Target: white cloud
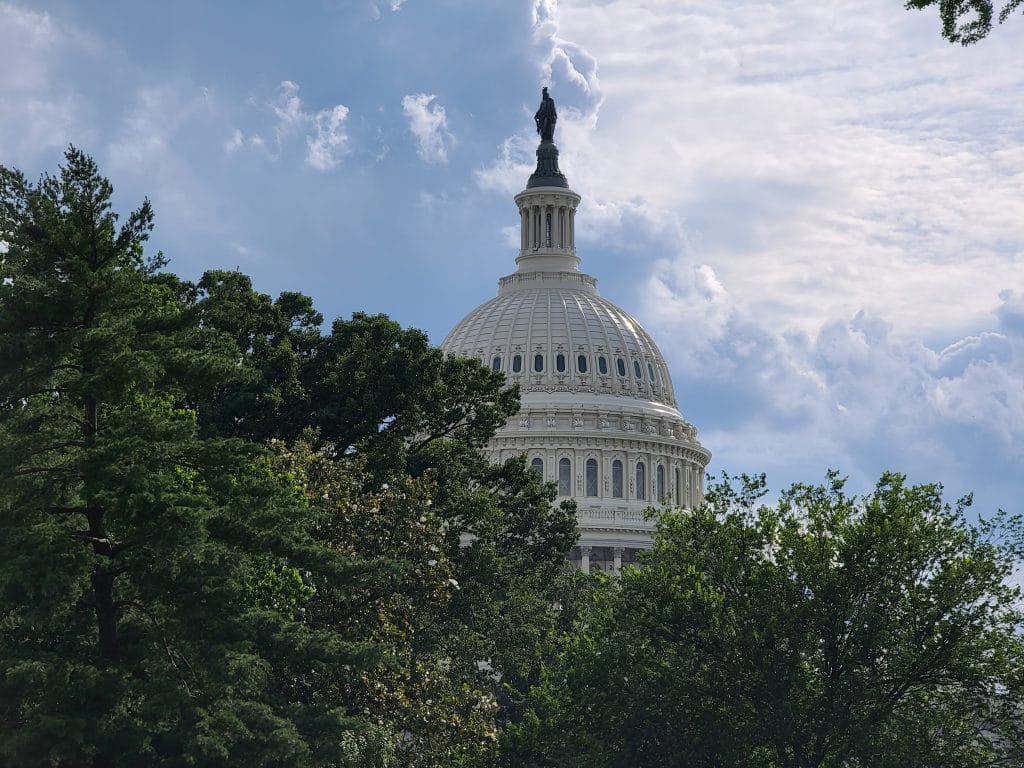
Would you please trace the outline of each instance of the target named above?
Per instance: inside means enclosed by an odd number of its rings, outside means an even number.
[[[478,186],[483,190],[499,192],[505,195],[514,195],[522,188],[523,182],[533,171],[535,161],[532,157],[537,143],[535,138],[523,133],[519,133],[505,139],[500,147],[500,157],[492,164],[474,171],[474,177]]]
[[[3,3],[0,7],[0,47],[4,52],[5,66],[0,69],[0,89],[37,90],[48,85],[50,72],[54,64],[53,56],[66,34],[54,22],[50,15]]]
[[[281,81],[277,98],[268,104],[277,119],[275,134],[279,142],[301,129],[310,122],[311,116],[304,111],[302,102],[298,95],[300,88],[298,84],[289,80]]]
[[[346,129],[349,112],[347,105],[339,104],[314,112],[308,111],[299,95],[300,86],[292,80],[283,80],[274,99],[261,103],[252,101],[269,111],[276,120],[270,129],[273,135],[272,147],[260,132],[255,132],[247,137],[241,129],[235,129],[230,140],[224,146],[225,152],[232,153],[245,144],[254,149],[262,150],[273,160],[279,159],[294,136],[305,133],[306,147],[305,163],[313,169],[323,172],[336,168],[351,151],[349,134]]]
[[[0,72],[0,156],[23,158],[46,154],[73,141],[79,145],[90,142],[92,135],[85,113],[86,100],[75,88],[62,70],[71,61],[95,63],[103,54],[85,33],[61,24],[49,14],[7,3],[0,3],[0,47],[5,61]]]
[[[585,201],[576,229],[585,269],[589,253],[614,249],[636,257],[636,303],[672,362],[681,401],[696,423],[719,461],[752,458],[742,469],[779,468],[786,476],[821,461],[859,470],[912,467],[969,482],[988,482],[1024,454],[1024,297],[1008,289],[1024,284],[1024,131],[1024,75],[1017,66],[1012,36],[994,34],[984,48],[962,50],[942,42],[935,19],[880,0],[855,0],[842,6],[786,1],[767,6],[620,0],[534,0],[533,15],[537,65],[558,104],[561,166]],[[532,167],[533,132],[523,131],[506,139],[495,162],[475,173],[480,189],[516,193]],[[974,443],[992,447],[994,454],[967,450]]]
[[[429,163],[447,163],[447,146],[454,140],[448,129],[448,123],[445,108],[438,103],[434,103],[436,98],[434,94],[421,93],[402,97],[402,104],[403,111],[409,123],[409,129],[417,140],[417,151],[420,158]]]
[[[307,137],[307,163],[316,170],[327,171],[337,166],[348,152],[349,137],[343,127],[349,112],[348,108],[339,104],[332,108],[320,111],[314,117],[316,136]]]
[[[231,137],[224,145],[224,149],[228,154],[235,152],[244,145],[244,136],[241,130],[236,128],[233,132]]]

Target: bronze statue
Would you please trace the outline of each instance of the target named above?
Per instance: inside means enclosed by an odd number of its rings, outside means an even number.
[[[540,134],[542,141],[552,142],[555,124],[557,120],[557,114],[554,101],[549,95],[547,86],[542,88],[542,102],[535,116],[535,120],[538,134]]]

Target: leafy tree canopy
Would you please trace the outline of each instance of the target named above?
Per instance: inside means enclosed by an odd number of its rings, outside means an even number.
[[[1005,516],[972,524],[965,515],[966,503],[943,505],[939,486],[908,486],[900,475],[884,474],[873,493],[863,498],[846,495],[843,481],[833,473],[823,486],[794,485],[775,506],[760,506],[764,478],[720,483],[709,490],[706,504],[697,510],[664,515],[656,541],[638,569],[624,571],[620,585],[602,581],[583,605],[559,663],[530,694],[534,715],[509,730],[507,764],[603,766],[953,766],[1017,765],[1024,754],[1024,655],[1020,590],[1008,581],[1017,562],[1022,522]]]

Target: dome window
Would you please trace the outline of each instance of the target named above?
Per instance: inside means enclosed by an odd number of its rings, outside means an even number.
[[[596,497],[598,494],[598,468],[596,459],[591,458],[586,461],[585,482],[585,492],[587,497]]]
[[[588,364],[587,357],[581,354],[582,355],[578,355],[577,362],[577,367],[579,372],[584,374],[587,373],[588,368]]]
[[[617,459],[612,462],[612,496],[615,498],[623,498],[623,462]]]
[[[535,471],[539,475],[541,479],[543,479],[544,473],[544,464],[542,459],[538,457],[531,460],[531,469]]]
[[[520,373],[522,369],[522,356],[518,354],[515,354],[512,360],[512,371],[515,373]]]
[[[636,466],[636,498],[641,501],[646,500],[646,468],[643,461],[639,461]]]
[[[634,359],[633,364],[635,376],[638,379],[642,379],[642,369],[639,361],[635,360]]]
[[[558,469],[558,494],[561,496],[567,496],[571,495],[571,461],[567,458],[563,458],[559,460]]]
[[[495,356],[492,361],[492,370],[496,372],[501,370],[502,360],[501,356]]]
[[[654,369],[652,364],[649,361],[647,365],[649,376],[649,378],[652,383],[656,383],[656,378]]]
[[[598,357],[598,370],[601,375],[607,375],[608,371],[608,367],[606,358],[603,355]]]
[[[625,361],[620,356],[616,361],[617,370],[619,376],[624,377],[626,376],[626,370]]]
[[[544,368],[544,359],[542,354],[536,354],[534,358],[534,368],[535,372],[542,372]]]
[[[556,357],[556,370],[560,373],[564,373],[566,369],[566,359],[564,354],[560,353]]]

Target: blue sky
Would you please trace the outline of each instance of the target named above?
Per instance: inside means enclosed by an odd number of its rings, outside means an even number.
[[[1018,65],[1024,19],[1012,18],[986,41],[966,50],[943,42],[936,13],[907,13],[899,0],[741,2],[662,0],[310,0],[303,2],[0,1],[0,162],[35,176],[56,166],[68,142],[91,152],[114,183],[122,212],[149,195],[158,214],[154,242],[181,275],[195,279],[206,268],[240,268],[265,292],[303,290],[329,318],[376,311],[425,330],[436,344],[459,318],[495,293],[497,278],[514,268],[517,216],[511,196],[526,184],[536,140],[531,124],[541,85],[548,84],[559,107],[558,141],[563,169],[584,200],[576,228],[583,269],[599,278],[601,292],[646,323],[669,362],[682,409],[714,456],[711,471],[767,472],[772,486],[819,481],[830,466],[849,474],[854,488],[867,490],[884,468],[902,470],[915,482],[942,481],[950,499],[974,490],[978,512],[1024,511],[1024,73]]]

